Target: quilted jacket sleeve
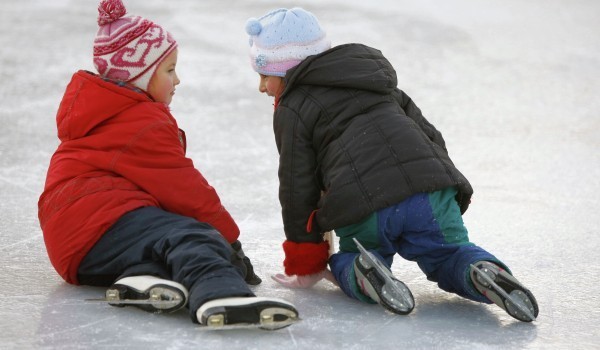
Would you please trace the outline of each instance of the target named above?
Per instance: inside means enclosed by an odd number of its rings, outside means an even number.
[[[279,172],[279,197],[281,205],[285,232],[288,240],[296,242],[322,242],[321,230],[315,225],[307,225],[311,214],[317,207],[321,192],[315,177],[316,169],[316,156],[312,147],[310,130],[302,122],[291,109],[280,107],[275,118],[275,131],[277,147],[280,155]]]
[[[327,264],[329,244],[323,238],[320,229],[311,215],[318,206],[321,191],[316,180],[316,156],[312,147],[310,127],[304,124],[293,110],[280,106],[275,116],[274,126],[278,150],[280,155],[279,176],[280,184],[279,197],[282,208],[282,215],[285,233],[287,239],[283,245],[285,256],[284,264],[286,275],[304,275],[317,273],[326,268]]]

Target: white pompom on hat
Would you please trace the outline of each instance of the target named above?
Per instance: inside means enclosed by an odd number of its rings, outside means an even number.
[[[101,0],[98,9],[99,16],[97,21],[100,28],[97,33],[94,42],[93,58],[96,69],[101,76],[106,78],[130,83],[145,91],[156,68],[163,59],[177,47],[177,43],[170,34],[160,26],[151,21],[138,16],[132,16],[124,17],[126,10],[121,0]]]

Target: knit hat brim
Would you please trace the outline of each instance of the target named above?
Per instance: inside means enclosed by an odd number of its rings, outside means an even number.
[[[253,69],[260,74],[285,77],[286,71],[296,66],[309,56],[319,54],[329,49],[331,44],[327,37],[323,36],[315,41],[273,49],[274,48],[262,48],[257,45],[252,46],[250,52],[250,58]]]

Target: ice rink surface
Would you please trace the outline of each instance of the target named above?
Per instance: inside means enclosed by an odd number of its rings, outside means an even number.
[[[150,18],[167,28],[180,43],[178,72],[182,81],[171,107],[188,138],[188,155],[218,191],[224,204],[240,224],[244,246],[265,282],[254,289],[258,295],[286,298],[299,308],[303,322],[275,332],[256,331],[207,332],[192,324],[185,311],[164,316],[83,301],[102,296],[104,289],[72,286],[63,282],[49,263],[37,217],[37,200],[43,188],[46,169],[57,142],[54,116],[66,85],[76,69],[92,69],[92,41],[96,31],[97,0],[2,0],[0,15],[0,279],[0,348],[7,349],[374,349],[600,349],[598,286],[600,282],[599,194],[600,190],[600,2],[593,0],[472,0],[286,1],[130,0],[125,3],[130,13]],[[421,273],[415,264],[397,257],[393,272],[410,287],[418,303],[412,315],[393,316],[377,306],[362,304],[346,297],[334,285],[322,281],[312,290],[287,290],[267,277],[282,270],[283,233],[277,196],[277,156],[272,130],[272,99],[257,92],[258,78],[249,66],[244,25],[247,18],[261,15],[272,8],[302,6],[316,14],[335,45],[357,41],[380,49],[396,67],[400,88],[408,93],[445,138],[451,157],[475,188],[474,200],[464,218],[472,240],[502,259],[536,296],[541,310],[537,321],[531,324],[517,322],[494,305],[478,304],[441,291]]]

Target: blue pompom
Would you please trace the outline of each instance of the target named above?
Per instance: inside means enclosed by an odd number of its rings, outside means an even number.
[[[255,18],[251,18],[247,20],[246,27],[245,27],[247,34],[252,35],[257,35],[261,32],[262,28],[262,26],[260,22]]]

